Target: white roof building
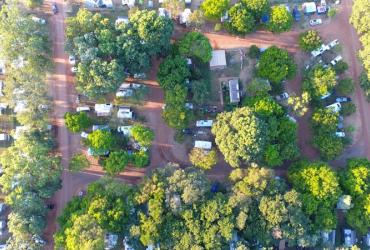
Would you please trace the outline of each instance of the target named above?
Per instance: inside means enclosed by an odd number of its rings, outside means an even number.
[[[313,13],[317,12],[316,11],[316,3],[314,2],[306,2],[302,4],[302,8],[306,14]]]
[[[212,127],[213,121],[214,120],[200,120],[196,121],[196,127]]]
[[[109,116],[111,113],[113,106],[112,104],[95,104],[95,111],[97,114],[97,116]]]
[[[226,55],[225,50],[213,50],[212,53],[212,57],[210,63],[210,68],[213,69],[221,68],[221,69],[226,67],[227,66],[226,59]]]
[[[132,119],[133,117],[133,113],[130,107],[120,107],[117,113],[117,118],[126,119]]]
[[[199,148],[207,150],[211,150],[212,148],[212,142],[208,141],[198,141],[198,140],[194,142],[194,146],[195,148]]]
[[[230,104],[231,103],[239,103],[240,101],[239,81],[238,79],[237,79],[232,79],[228,81],[229,87]]]

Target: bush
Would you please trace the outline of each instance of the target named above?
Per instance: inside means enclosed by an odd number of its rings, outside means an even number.
[[[218,32],[219,31],[222,29],[222,24],[220,23],[216,23],[214,27],[214,31]]]
[[[350,102],[346,103],[343,103],[341,104],[342,108],[341,106],[341,111],[340,111],[342,115],[347,116],[352,114],[356,112],[356,105],[354,103]]]
[[[366,97],[367,97],[367,101],[370,101],[370,81],[367,76],[365,72],[363,72],[360,77],[360,85],[362,88],[364,92]]]
[[[228,12],[229,18],[226,28],[232,33],[244,35],[251,32],[255,29],[255,21],[254,17],[251,12],[248,11],[242,4],[238,3],[231,7]]]
[[[137,151],[133,153],[132,158],[132,162],[134,166],[141,168],[146,166],[149,165],[150,159],[148,151]]]
[[[180,144],[184,142],[186,137],[185,138],[185,134],[181,131],[183,130],[176,130],[175,132],[174,139],[177,143],[181,143]]]
[[[201,9],[203,10],[204,16],[210,19],[217,20],[219,20],[223,14],[228,8],[230,3],[229,0],[205,0],[201,5]]]
[[[336,15],[337,11],[336,9],[332,8],[331,7],[327,14],[329,18],[330,17],[334,17]]]
[[[300,34],[298,40],[300,48],[304,51],[308,52],[314,50],[319,47],[322,43],[321,38],[316,30],[310,30]]]
[[[108,174],[113,175],[114,175],[123,171],[128,164],[129,162],[130,157],[128,153],[125,151],[121,150],[119,151],[111,152],[108,158],[103,161],[103,168]]]
[[[255,59],[259,57],[261,53],[259,48],[255,45],[253,45],[249,48],[248,55],[249,57],[253,59]]]
[[[75,133],[81,132],[83,130],[91,126],[91,121],[87,114],[84,112],[73,113],[67,112],[64,116],[65,120],[65,124],[68,130]]]
[[[76,172],[77,172],[89,167],[89,162],[85,155],[82,153],[77,153],[79,154],[74,154],[71,159],[69,163],[69,170]]]
[[[348,68],[348,64],[342,60],[340,61],[333,66],[335,67],[333,67],[335,71],[337,74],[341,74],[345,72]]]
[[[348,78],[344,78],[338,82],[337,88],[337,92],[341,95],[350,95],[354,92],[355,88],[355,87],[353,83],[352,79]]]

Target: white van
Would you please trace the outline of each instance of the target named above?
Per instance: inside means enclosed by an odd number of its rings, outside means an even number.
[[[81,112],[86,111],[86,112],[90,111],[90,107],[86,106],[79,106],[81,107],[77,107],[76,110],[77,112]]]
[[[338,113],[341,109],[341,104],[338,102],[336,102],[334,103],[325,107],[328,109],[332,109],[334,112]]]

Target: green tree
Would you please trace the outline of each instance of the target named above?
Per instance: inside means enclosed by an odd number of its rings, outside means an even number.
[[[276,84],[288,78],[288,79],[294,77],[296,73],[296,65],[293,59],[286,50],[282,49],[272,46],[265,50],[262,54],[260,58],[259,63],[257,67],[257,76],[268,79],[271,82]]]
[[[363,72],[360,76],[360,81],[359,79],[360,85],[362,88],[366,97],[367,97],[367,101],[370,101],[370,79],[369,81],[367,74]]]
[[[249,47],[248,55],[250,58],[255,59],[259,57],[261,53],[260,49],[255,45],[251,45],[250,49]]]
[[[95,221],[91,216],[87,215],[83,215],[75,218],[72,228],[66,228],[66,245],[67,249],[71,250],[75,250],[104,249],[104,234],[103,230],[99,227]]]
[[[217,158],[217,153],[215,150],[207,151],[204,150],[199,148],[194,148],[190,151],[189,155],[189,159],[191,163],[195,166],[205,170],[209,170],[210,169],[215,165],[217,164],[218,156]]]
[[[215,122],[212,127],[212,132],[215,136],[215,141],[226,160],[232,167],[238,167],[245,163],[253,162],[260,159],[263,148],[266,141],[266,126],[265,122],[258,118],[254,113],[251,108],[244,107],[236,109],[232,112],[223,112],[218,115]]]
[[[180,56],[176,56],[174,57],[167,57],[160,65],[157,77],[160,85],[164,90],[168,90],[173,89],[175,85],[179,84],[180,85],[184,85],[185,83],[185,79],[189,77],[190,75],[190,71],[187,64],[186,60],[182,57]]]
[[[270,83],[266,80],[259,78],[255,78],[247,85],[246,90],[248,95],[253,96],[263,96],[267,94],[272,89]]]
[[[316,30],[309,30],[308,31],[301,33],[299,36],[298,42],[301,49],[307,52],[313,51],[314,50],[321,46],[322,42],[321,38]]]
[[[327,164],[319,162],[312,163],[304,162],[299,162],[289,169],[288,174],[288,179],[296,190],[302,194],[302,199],[304,211],[313,221],[314,227],[319,230],[329,230],[336,227],[336,217],[334,213],[334,207],[336,204],[341,193],[337,175]]]
[[[193,115],[191,111],[185,107],[185,103],[181,106],[175,103],[168,103],[170,104],[166,104],[166,106],[162,114],[163,118],[169,127],[181,130],[187,127],[190,122],[192,119]]]
[[[105,61],[101,59],[94,59],[92,61],[78,64],[77,81],[77,85],[76,87],[78,91],[90,97],[96,97],[100,95],[109,93],[116,90],[123,80],[124,74],[123,66],[119,64],[117,60]]]
[[[110,175],[115,175],[123,171],[128,164],[130,159],[130,158],[129,154],[125,151],[121,151],[115,151],[110,153],[108,158],[104,160],[103,165],[103,169]]]
[[[340,95],[350,95],[354,93],[355,87],[351,78],[345,78],[338,81],[338,84],[336,89]]]
[[[185,3],[184,1],[170,0],[164,0],[162,4],[163,8],[164,8],[170,13],[172,18],[176,18],[178,16],[184,11],[185,7]]]
[[[204,16],[203,12],[201,10],[197,9],[190,14],[188,20],[190,27],[197,28],[195,29],[200,29],[204,24],[205,23]]]
[[[267,27],[270,31],[275,32],[283,32],[288,31],[291,29],[293,22],[293,18],[289,11],[288,11],[284,5],[279,5],[281,6],[274,6],[271,8],[270,19],[267,25]]]
[[[230,8],[228,12],[229,18],[227,25],[228,30],[233,33],[239,34],[243,34],[243,35],[251,32],[255,29],[256,23],[255,25],[255,20],[253,16],[241,3],[237,3]]]
[[[342,103],[340,113],[345,116],[351,115],[352,114],[356,112],[356,105],[354,103],[350,102],[348,103]]]
[[[228,8],[230,3],[229,0],[205,0],[201,5],[201,9],[203,10],[204,14],[204,16],[210,19],[219,20],[223,14]]]
[[[25,3],[27,7],[32,9],[40,6],[43,4],[43,0],[26,0]]]
[[[335,71],[337,74],[341,74],[345,72],[348,68],[348,64],[342,60],[338,62],[333,66],[333,67]]]
[[[148,152],[149,151],[145,151],[141,150],[133,153],[131,161],[132,161],[133,165],[140,168],[149,165],[150,161],[150,156]]]
[[[195,80],[191,82],[191,88],[193,95],[193,99],[192,99],[195,104],[202,105],[208,101],[210,97],[211,93],[211,82],[207,79],[203,79],[199,80]]]
[[[185,57],[195,58],[199,60],[204,63],[206,63],[210,61],[212,57],[212,48],[207,37],[202,34],[202,33],[192,31],[194,32],[190,32],[186,33],[184,37],[178,42],[180,56],[181,55]]]
[[[72,132],[76,133],[82,131],[90,126],[91,126],[91,121],[88,115],[84,112],[72,113],[68,112],[64,115],[66,127]]]
[[[249,11],[251,11],[254,16],[256,19],[257,20],[263,16],[261,15],[268,13],[270,10],[270,5],[268,0],[243,0],[242,2],[246,7]]]
[[[313,141],[313,146],[317,148],[319,150],[321,158],[324,160],[330,160],[334,159],[340,155],[343,152],[344,148],[343,140],[339,137],[338,137],[334,134],[328,134],[320,131],[314,136]]]
[[[89,134],[87,140],[88,145],[95,150],[102,154],[107,151],[108,151],[112,148],[114,141],[114,139],[110,131],[98,129]]]
[[[346,216],[346,220],[348,224],[356,230],[359,234],[364,235],[368,233],[368,229],[370,226],[370,214],[369,210],[370,204],[370,194],[365,195],[360,199],[354,201],[354,206],[347,212]]]
[[[306,91],[304,91],[301,96],[296,96],[293,94],[291,94],[287,101],[289,105],[291,105],[292,108],[295,114],[299,116],[303,116],[307,113],[308,109],[308,106],[311,99],[309,93]]]
[[[337,125],[339,120],[338,115],[339,114],[330,109],[316,109],[312,116],[312,124],[314,129],[317,130],[324,130],[329,133],[331,133],[336,130]]]
[[[135,124],[131,129],[131,133],[134,140],[138,142],[141,146],[145,147],[149,147],[151,144],[154,138],[154,133],[151,129],[144,126],[140,124]]]
[[[354,198],[362,197],[370,193],[370,161],[364,158],[352,158],[347,161],[347,166],[342,172],[341,179],[341,183],[345,191],[349,194]]]
[[[336,76],[335,71],[331,68],[330,67],[326,69],[321,66],[317,66],[310,71],[307,76],[303,84],[303,88],[306,92],[307,90],[313,98],[319,98],[324,95],[333,90],[337,83],[335,78]]]
[[[88,160],[84,154],[82,153],[78,153],[73,155],[69,163],[69,168],[71,171],[75,171],[77,172],[87,168],[91,165],[90,164]]]

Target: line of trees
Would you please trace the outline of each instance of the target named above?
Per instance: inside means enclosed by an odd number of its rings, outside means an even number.
[[[23,106],[16,114],[17,121],[26,129],[20,134],[14,144],[4,151],[0,160],[4,172],[0,178],[1,190],[6,195],[5,202],[12,208],[9,215],[8,227],[11,235],[7,242],[7,249],[42,249],[44,242],[41,237],[46,224],[47,209],[45,203],[45,199],[51,198],[61,185],[60,178],[62,170],[60,163],[60,159],[51,153],[54,146],[51,133],[48,129],[50,104],[47,94],[46,74],[51,69],[49,32],[47,25],[35,21],[15,3],[11,2],[3,5],[0,14],[0,35],[2,39],[0,46],[0,55],[6,62],[5,95],[11,107]]]
[[[103,179],[90,185],[85,197],[74,198],[67,206],[58,220],[60,228],[55,237],[57,247],[68,249],[83,249],[89,247],[102,245],[104,232],[116,233],[129,245],[137,249],[144,249],[148,245],[158,246],[162,249],[225,249],[232,245],[238,249],[246,249],[258,247],[272,248],[278,246],[280,240],[286,240],[290,247],[303,247],[322,248],[321,233],[336,228],[335,206],[341,194],[349,194],[353,197],[354,205],[346,216],[347,222],[361,234],[365,234],[370,224],[370,214],[366,209],[368,205],[370,192],[367,184],[370,177],[370,162],[365,159],[350,159],[348,163],[348,167],[338,173],[332,170],[328,163],[300,161],[293,164],[288,173],[288,182],[274,175],[273,170],[257,166],[253,164],[246,169],[236,169],[230,174],[228,182],[224,185],[213,183],[207,178],[202,170],[191,168],[182,169],[172,163],[163,168],[155,170],[140,186],[130,186],[107,179]]]

